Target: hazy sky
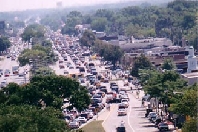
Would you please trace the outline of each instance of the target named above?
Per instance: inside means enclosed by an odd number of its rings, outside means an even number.
[[[23,10],[28,9],[45,8],[52,8],[56,7],[56,3],[60,1],[62,1],[62,5],[65,7],[69,6],[82,5],[88,5],[102,3],[109,3],[125,1],[129,1],[129,0],[4,0],[0,0],[0,12],[6,11],[10,11]],[[135,0],[136,1],[142,1],[140,0]],[[131,1],[135,1],[134,0],[130,0]]]

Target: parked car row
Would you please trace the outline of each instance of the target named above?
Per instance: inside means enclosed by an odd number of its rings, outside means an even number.
[[[170,127],[173,126],[173,123],[166,119],[163,119],[163,117],[159,115],[157,114],[159,113],[154,112],[150,109],[147,109],[147,113],[148,113],[147,117],[149,121],[155,124],[155,128],[156,126],[160,132],[169,131],[173,128]]]

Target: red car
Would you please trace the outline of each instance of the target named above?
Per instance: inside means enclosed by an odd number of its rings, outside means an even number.
[[[5,74],[4,72],[4,77],[9,77],[10,75],[10,74],[6,72]]]

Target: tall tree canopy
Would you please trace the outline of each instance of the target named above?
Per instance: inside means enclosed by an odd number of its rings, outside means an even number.
[[[174,96],[174,92],[177,91],[181,91],[186,87],[187,83],[187,82],[182,79],[179,75],[179,74],[173,71],[167,71],[163,73],[155,72],[155,74],[150,73],[152,74],[151,75],[147,82],[143,87],[144,87],[145,92],[151,95],[151,97],[158,97],[162,102],[167,104],[169,105],[175,102],[176,101],[175,98],[178,98]]]
[[[133,63],[131,74],[135,77],[138,77],[139,75],[139,69],[151,69],[152,66],[151,63],[145,55],[141,54],[141,56],[140,57],[136,57]]]
[[[80,41],[81,45],[90,47],[94,45],[95,45],[96,37],[93,32],[92,32],[88,30],[86,30],[83,34],[83,35],[80,39]]]
[[[47,46],[35,45],[31,48],[33,49],[26,49],[19,55],[18,60],[20,64],[21,65],[23,66],[30,63],[30,60],[35,61],[39,64],[41,62],[46,63],[46,65],[50,63],[52,63],[56,62],[55,54],[52,51],[51,47]]]
[[[19,106],[13,105],[7,106],[1,105],[0,108],[0,131],[3,132],[15,132],[24,131],[35,132],[39,131],[46,132],[52,131],[69,132],[69,129],[67,128],[65,123],[63,119],[62,121],[62,117],[61,112],[56,109],[50,107],[43,109],[39,109],[33,106],[27,105],[23,105]]]
[[[85,87],[81,86],[79,83],[74,80],[69,78],[65,78],[64,76],[51,75],[49,76],[35,76],[31,79],[29,83],[23,86],[19,86],[16,84],[9,84],[7,87],[0,91],[2,100],[0,102],[7,105],[11,105],[11,104],[15,105],[24,104],[33,105],[38,107],[42,107],[43,104],[40,102],[44,102],[45,106],[48,107],[53,107],[60,110],[63,103],[63,98],[68,98],[73,107],[76,107],[79,111],[83,110],[89,106],[90,102],[88,92]]]
[[[162,65],[162,69],[171,70],[172,70],[177,67],[175,65],[173,61],[174,60],[169,59],[165,59],[163,64]]]
[[[0,51],[4,51],[8,49],[10,46],[10,42],[8,38],[4,37],[0,37]]]
[[[180,99],[174,104],[173,105],[171,109],[176,113],[182,115],[189,116],[193,118],[193,117],[197,117],[198,112],[197,114],[198,104],[197,106],[198,94],[197,96],[198,85],[196,84],[192,86],[191,86],[187,89],[183,91],[183,95],[181,99]]]
[[[37,24],[31,24],[33,25],[28,25],[25,29],[23,33],[22,32],[21,36],[23,40],[23,41],[27,41],[30,42],[30,39],[33,38],[37,39],[40,38],[44,37],[45,30],[44,26]]]

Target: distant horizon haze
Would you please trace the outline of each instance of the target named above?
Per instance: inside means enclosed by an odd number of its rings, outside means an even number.
[[[142,2],[149,1],[153,1],[151,0],[107,0],[109,1],[105,0],[70,0],[72,1],[68,0],[0,0],[0,6],[1,4],[0,12],[18,11],[22,11],[30,9],[34,9],[51,8],[56,8],[57,6],[57,2],[62,2],[62,7],[82,6],[87,6],[99,4],[108,4],[112,3],[127,2],[132,1],[130,2],[137,1]],[[163,0],[158,0],[161,1]]]

